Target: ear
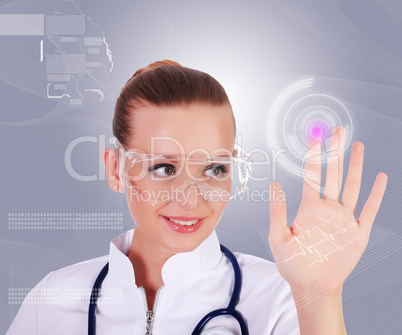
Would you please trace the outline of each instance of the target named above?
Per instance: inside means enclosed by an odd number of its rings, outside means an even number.
[[[124,187],[123,183],[121,181],[119,176],[118,163],[116,159],[115,152],[115,150],[110,148],[105,148],[102,154],[102,159],[105,166],[106,174],[110,188],[114,191],[116,192],[120,192]]]

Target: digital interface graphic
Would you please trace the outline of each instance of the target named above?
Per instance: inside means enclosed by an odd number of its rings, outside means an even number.
[[[296,237],[285,245],[290,245],[289,250],[300,249],[291,256],[285,259],[284,262],[295,260],[297,261],[297,257],[304,256],[308,254],[316,255],[316,258],[308,267],[325,260],[337,251],[342,250],[346,246],[352,243],[357,238],[350,230],[357,226],[356,223],[343,218],[341,220],[337,220],[337,218],[341,218],[342,214],[333,212],[332,216],[328,218],[323,218],[316,214],[316,216],[321,222],[320,224],[309,230],[303,230],[296,222],[294,230],[299,232],[300,236]],[[312,245],[309,245],[304,242],[305,237],[317,236],[317,234],[322,237],[319,242]],[[345,220],[349,223],[343,227],[338,224],[344,220]]]
[[[16,38],[27,38],[32,37],[41,38],[39,42],[31,52],[38,65],[45,63],[46,87],[41,88],[44,96],[59,103],[73,105],[84,105],[102,101],[107,98],[113,100],[113,94],[110,84],[110,76],[114,66],[113,62],[112,53],[106,40],[105,34],[92,18],[84,14],[72,0],[54,2],[54,8],[53,12],[42,14],[0,14],[0,43],[3,36],[12,36]],[[41,85],[39,79],[36,85]],[[3,48],[6,43],[3,39]]]
[[[290,172],[301,177],[302,171],[300,162],[305,156],[310,132],[314,136],[322,139],[322,153],[329,152],[331,135],[335,127],[341,126],[345,128],[346,133],[345,144],[345,151],[347,150],[351,142],[353,134],[353,123],[350,115],[344,104],[336,98],[328,94],[321,92],[314,87],[314,79],[310,78],[294,83],[281,92],[272,104],[268,114],[267,131],[269,145],[273,148],[286,148],[287,154],[278,156],[278,161]],[[325,163],[327,158],[326,155],[322,155],[321,162]]]

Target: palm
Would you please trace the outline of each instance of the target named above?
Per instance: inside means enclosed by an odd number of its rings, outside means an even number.
[[[298,291],[313,291],[317,295],[328,294],[331,290],[341,287],[344,281],[356,265],[366,247],[373,222],[380,205],[386,186],[387,178],[384,173],[380,173],[377,177],[370,195],[357,222],[355,218],[355,210],[360,188],[363,163],[363,145],[359,142],[354,143],[348,173],[346,180],[341,203],[339,201],[343,170],[344,128],[336,128],[332,137],[323,198],[320,198],[321,172],[321,147],[320,142],[314,143],[314,139],[310,138],[304,169],[304,180],[302,201],[297,215],[291,226],[287,227],[286,212],[286,200],[272,199],[270,208],[271,220],[269,242],[278,268],[281,274],[289,283],[294,294]],[[277,195],[282,192],[279,184],[273,183]]]

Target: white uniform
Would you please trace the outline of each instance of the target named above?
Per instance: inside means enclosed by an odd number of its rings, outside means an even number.
[[[109,255],[85,261],[53,271],[41,280],[25,299],[17,315],[6,335],[19,335],[23,334],[38,335],[87,334],[90,293],[96,278],[103,267],[109,260],[109,271],[103,283],[96,309],[96,334],[116,334],[120,335],[145,334],[147,323],[146,313],[147,309],[144,289],[136,287],[133,267],[127,256],[132,240],[134,228],[118,236],[111,241]],[[168,259],[162,268],[163,287],[159,289],[155,302],[152,335],[189,335],[201,318],[212,310],[227,307],[232,293],[234,279],[233,268],[227,257],[221,251],[215,230],[199,247],[191,252],[177,254]],[[288,284],[280,275],[274,263],[248,254],[234,253],[240,265],[243,281],[239,302],[236,308],[244,317],[248,325],[250,335],[261,335],[268,334],[287,335],[300,334],[295,304]],[[210,321],[203,330],[203,334],[240,334],[240,328],[236,320],[229,316],[220,316]]]

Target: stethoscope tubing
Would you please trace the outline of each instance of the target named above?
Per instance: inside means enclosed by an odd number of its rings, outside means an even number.
[[[231,263],[234,271],[234,287],[231,298],[227,307],[225,308],[219,309],[212,311],[203,317],[194,329],[191,335],[199,335],[206,324],[213,318],[224,315],[229,315],[235,318],[238,322],[240,326],[242,335],[248,335],[248,327],[242,315],[235,308],[239,300],[242,283],[242,277],[240,267],[234,254],[227,248],[220,243],[220,249],[227,257]],[[98,275],[92,288],[88,314],[88,335],[95,335],[95,312],[97,301],[102,283],[108,272],[109,266],[107,262]]]
[[[98,297],[99,293],[102,283],[108,272],[109,267],[109,263],[106,263],[106,264],[100,272],[97,277],[93,286],[91,293],[91,298],[89,306],[88,317],[88,334],[91,335],[95,335],[95,311]]]
[[[242,285],[242,277],[240,267],[234,254],[227,248],[224,245],[220,244],[220,249],[227,257],[231,263],[234,271],[234,286],[231,298],[227,307],[225,308],[219,309],[212,311],[203,317],[194,329],[191,335],[199,335],[206,324],[212,319],[219,316],[226,315],[230,315],[235,318],[238,322],[240,326],[242,335],[248,335],[248,328],[246,323],[244,319],[240,313],[235,308],[239,301],[240,293]]]

